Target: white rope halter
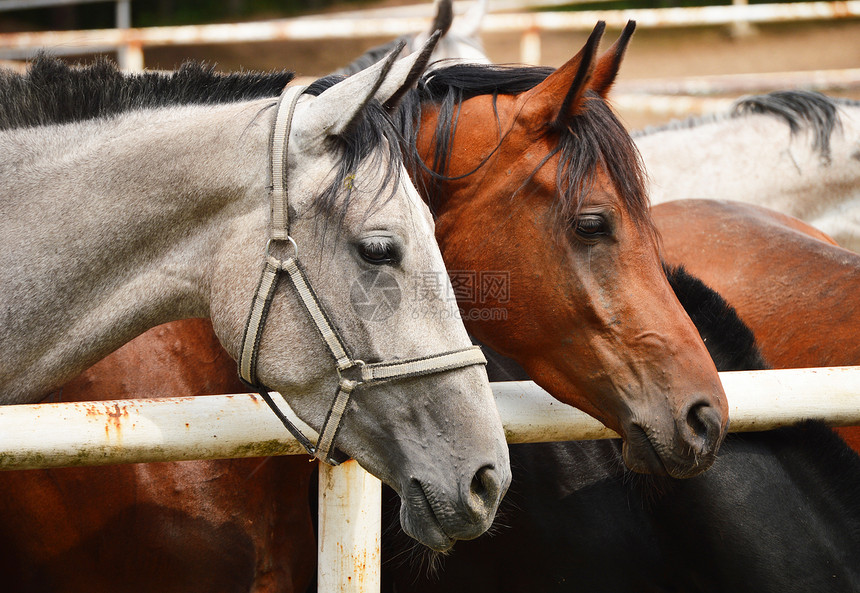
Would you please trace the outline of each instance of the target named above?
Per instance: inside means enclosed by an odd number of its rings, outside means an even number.
[[[270,147],[270,156],[272,183],[271,194],[272,213],[271,236],[267,243],[262,274],[254,296],[244,332],[239,361],[239,377],[259,393],[286,427],[311,455],[326,463],[336,465],[347,458],[333,447],[350,396],[356,387],[441,372],[478,364],[487,364],[479,347],[473,346],[450,352],[423,357],[368,364],[350,356],[339,334],[326,314],[298,260],[298,249],[294,240],[290,237],[287,201],[287,157],[291,124],[297,102],[305,87],[287,87],[279,98]],[[315,445],[289,420],[273,401],[266,388],[257,381],[256,368],[260,341],[279,277],[285,272],[334,359],[339,379],[337,392]],[[270,246],[277,242],[290,242],[294,255],[284,260],[271,256]]]

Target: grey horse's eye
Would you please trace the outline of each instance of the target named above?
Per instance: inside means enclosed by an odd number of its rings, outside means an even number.
[[[359,243],[357,247],[360,256],[368,263],[376,265],[386,265],[399,263],[399,254],[396,243],[392,239],[385,237],[374,237],[363,240]]]

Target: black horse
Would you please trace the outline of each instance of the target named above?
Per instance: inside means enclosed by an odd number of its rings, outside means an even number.
[[[623,465],[619,441],[584,441],[510,446],[514,479],[491,534],[459,544],[448,556],[431,558],[400,535],[389,533],[383,540],[383,590],[390,592],[546,592],[581,591],[590,593],[695,592],[860,592],[860,459],[829,428],[815,422],[774,431],[729,435],[713,468],[694,479],[677,480],[632,474]],[[720,370],[750,370],[766,368],[750,332],[721,297],[682,270],[667,271],[674,290],[700,331]],[[513,362],[493,355],[490,366],[491,380],[520,380],[528,378]],[[387,497],[385,523],[395,523],[396,500]]]

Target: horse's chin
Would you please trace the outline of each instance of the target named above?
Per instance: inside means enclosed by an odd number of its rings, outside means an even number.
[[[400,520],[402,528],[406,534],[436,552],[445,552],[453,546],[456,540],[446,534],[426,500],[411,505],[405,499],[401,499]]]
[[[641,434],[637,431],[624,439],[622,449],[622,457],[627,468],[636,473],[646,474],[660,476],[670,476],[670,473],[648,438]]]
[[[694,459],[676,459],[665,450],[661,455],[659,444],[655,443],[642,429],[635,425],[628,432],[622,446],[622,457],[626,466],[633,472],[682,479],[691,478],[707,470],[715,462],[716,454],[694,455]]]

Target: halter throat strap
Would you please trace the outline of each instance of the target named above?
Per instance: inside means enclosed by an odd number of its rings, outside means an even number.
[[[271,237],[267,244],[262,273],[252,301],[242,340],[239,359],[239,376],[244,383],[258,392],[289,431],[312,457],[335,466],[348,457],[333,447],[352,393],[359,386],[415,377],[486,363],[480,348],[476,346],[430,356],[367,364],[350,356],[339,334],[314,291],[298,259],[298,247],[289,234],[287,191],[287,158],[291,125],[297,103],[305,87],[287,87],[279,99],[270,145],[271,180]],[[316,444],[312,443],[275,403],[266,387],[259,382],[257,375],[257,360],[264,327],[279,279],[286,275],[332,357],[338,374],[338,388]],[[270,248],[274,243],[290,243],[293,255],[283,260],[271,255]]]

